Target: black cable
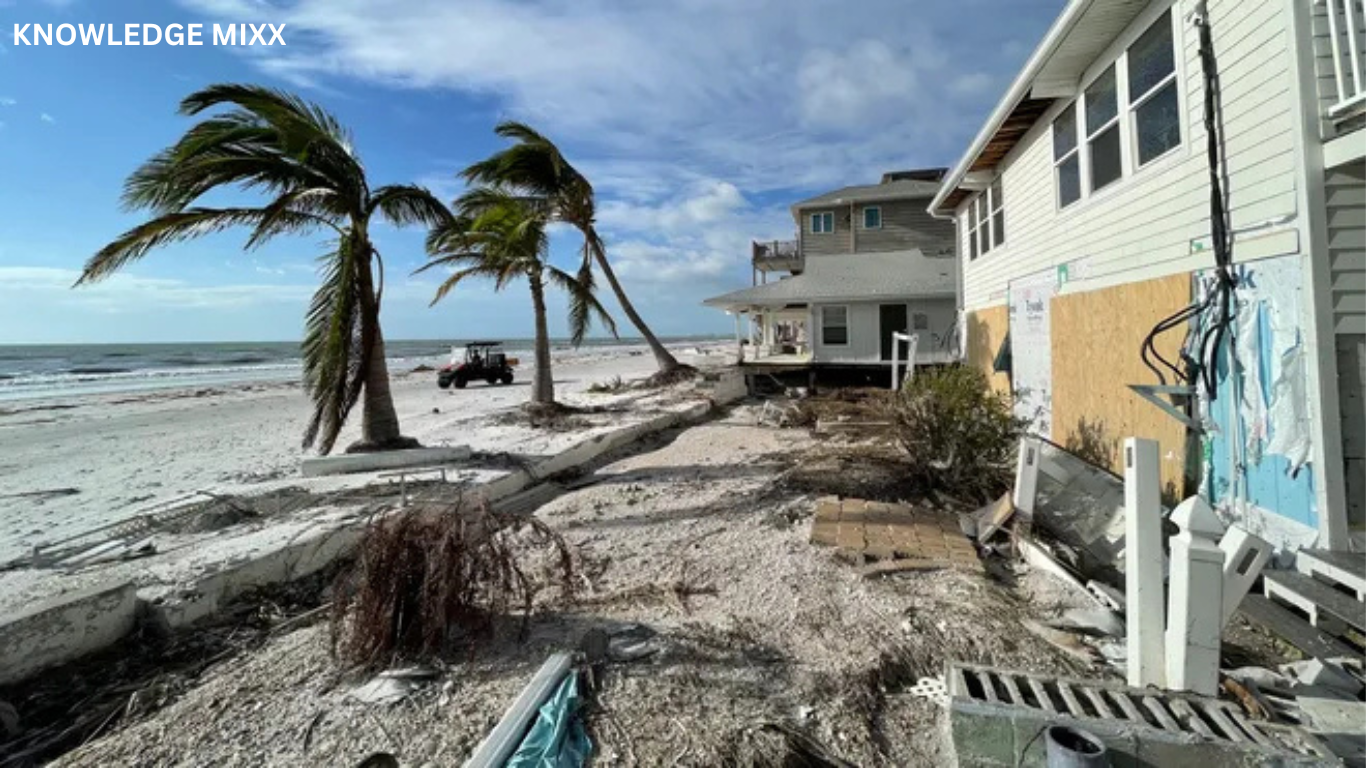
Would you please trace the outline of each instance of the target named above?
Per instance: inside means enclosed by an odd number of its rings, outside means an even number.
[[[1207,139],[1207,153],[1210,181],[1211,239],[1215,257],[1216,281],[1205,298],[1186,307],[1158,322],[1143,340],[1140,351],[1141,359],[1164,386],[1168,380],[1161,366],[1174,375],[1175,379],[1189,384],[1202,383],[1210,400],[1217,399],[1217,356],[1232,320],[1232,295],[1237,283],[1232,272],[1231,238],[1228,225],[1227,203],[1220,177],[1221,160],[1218,118],[1219,82],[1207,12],[1202,7],[1197,13],[1195,24],[1199,33],[1199,50],[1204,90],[1203,120]],[[1156,337],[1192,319],[1202,317],[1212,308],[1218,311],[1212,326],[1199,329],[1197,339],[1191,347],[1197,357],[1184,355],[1185,371],[1158,352],[1155,345]]]

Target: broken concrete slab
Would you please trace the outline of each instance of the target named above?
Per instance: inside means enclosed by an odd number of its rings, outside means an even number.
[[[326,456],[304,459],[301,463],[301,472],[304,477],[312,477],[446,464],[469,459],[473,451],[467,446],[441,446],[400,450]]]
[[[981,572],[983,567],[972,544],[963,534],[956,520],[940,515],[918,511],[909,506],[853,499],[842,500],[822,499],[813,518],[810,542],[814,545],[835,547],[837,557],[856,566],[869,562],[914,562],[916,568],[932,563],[940,567],[955,567]]]
[[[43,601],[19,613],[0,620],[0,685],[16,682],[49,667],[64,663],[113,644],[129,633],[137,623],[138,601],[133,582],[123,582],[60,595]]]

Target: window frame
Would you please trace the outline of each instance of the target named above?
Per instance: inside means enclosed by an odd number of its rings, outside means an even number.
[[[1121,124],[1126,116],[1125,103],[1125,92],[1120,89],[1120,74],[1128,75],[1126,65],[1121,73],[1120,59],[1116,59],[1100,71],[1082,90],[1078,98],[1078,122],[1086,153],[1085,170],[1083,174],[1082,197],[1086,197],[1123,181],[1130,174],[1125,159],[1125,141],[1124,130]],[[1117,145],[1120,155],[1119,160],[1120,170],[1119,175],[1100,187],[1095,187],[1094,143],[1111,128],[1119,132]],[[1115,111],[1106,121],[1092,132],[1089,127],[1089,112],[1091,105],[1090,89],[1108,73],[1114,73]],[[1123,58],[1127,64],[1127,47]]]
[[[1182,70],[1180,30],[1169,7],[1168,12],[1173,52],[1173,70],[1136,99],[1129,92],[1128,72],[1129,50],[1161,19],[1162,13],[1148,23],[1124,48],[1123,57],[1125,63],[1124,84],[1126,99],[1125,122],[1129,124],[1129,136],[1128,140],[1132,167],[1135,171],[1148,167],[1168,156],[1188,143],[1188,133],[1185,123],[1184,96],[1182,86]],[[1169,86],[1175,87],[1177,97],[1177,122],[1178,140],[1176,144],[1143,163],[1140,157],[1138,121],[1138,110]]]
[[[850,347],[851,340],[849,310],[849,305],[821,305],[819,309],[820,331],[821,345],[827,347]],[[827,331],[826,312],[837,309],[841,310],[843,314],[844,341],[839,343],[829,341],[826,335]]]
[[[868,205],[862,207],[862,219],[863,229],[868,230],[881,230],[883,227],[882,206],[878,205]],[[869,226],[868,221],[868,216],[869,212],[876,212],[877,216],[877,222],[876,226]]]
[[[1005,244],[1004,225],[1005,214],[1004,209],[1004,192],[1003,175],[998,174],[989,186],[987,192],[990,197],[988,212],[990,219],[991,237],[993,244],[993,248],[1000,248]],[[997,228],[997,218],[998,214],[1001,221],[1001,226]]]
[[[1091,200],[1105,198],[1128,186],[1130,181],[1189,155],[1191,148],[1190,116],[1187,111],[1185,32],[1172,3],[1159,3],[1152,5],[1139,15],[1084,72],[1074,98],[1065,106],[1047,113],[1049,150],[1053,163],[1055,213],[1060,214],[1088,207]],[[1120,137],[1121,178],[1099,189],[1091,189],[1091,153],[1084,111],[1085,93],[1112,65],[1115,69]],[[1128,65],[1130,50],[1165,14],[1171,27],[1173,70],[1136,100],[1130,98]],[[1176,90],[1179,138],[1175,146],[1139,165],[1138,158],[1137,110],[1169,86]],[[1078,136],[1072,151],[1059,158],[1052,144],[1056,133],[1056,122],[1070,109]],[[1064,206],[1061,195],[1061,166],[1073,158],[1077,157],[1078,197]],[[1093,134],[1099,136],[1109,125],[1109,121]]]
[[[1082,154],[1084,143],[1082,136],[1084,130],[1081,120],[1081,99],[1077,97],[1055,115],[1050,124],[1049,132],[1051,153],[1053,157],[1053,175],[1055,191],[1055,205],[1057,211],[1062,211],[1081,202],[1087,197],[1084,182],[1086,176]],[[1077,160],[1078,185],[1078,196],[1072,200],[1063,203],[1060,179],[1063,166],[1074,158]],[[1056,138],[1058,131],[1058,122],[1064,113],[1071,111],[1073,119],[1073,147],[1060,157],[1057,156]]]
[[[809,214],[810,227],[812,234],[834,234],[835,228],[834,211],[818,211]],[[817,228],[817,221],[821,221],[821,227]],[[825,226],[825,221],[829,221],[828,229]]]

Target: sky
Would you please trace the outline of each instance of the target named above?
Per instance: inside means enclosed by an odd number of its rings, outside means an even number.
[[[885,170],[954,165],[1063,4],[1061,0],[555,0],[0,0],[0,344],[294,340],[300,338],[322,244],[309,238],[281,238],[252,253],[241,250],[247,233],[236,230],[160,249],[97,286],[71,289],[85,259],[142,218],[118,205],[123,181],[141,162],[179,137],[194,121],[175,112],[183,95],[214,82],[250,82],[293,91],[322,105],[347,125],[373,185],[419,182],[449,202],[461,191],[458,170],[504,146],[491,130],[500,120],[523,119],[551,137],[594,184],[609,257],[646,322],[660,335],[728,333],[734,321],[700,301],[750,284],[749,242],[795,237],[791,203],[841,186],[875,182]],[[530,337],[533,327],[527,287],[470,283],[432,308],[435,273],[411,274],[425,262],[421,230],[379,226],[373,235],[387,263],[382,325],[388,338]],[[13,39],[15,24],[231,23],[283,24],[284,46],[23,46]],[[578,257],[571,232],[554,233],[551,259],[568,266]],[[601,279],[602,297],[623,335],[635,335]],[[551,334],[565,336],[564,302],[552,304]]]

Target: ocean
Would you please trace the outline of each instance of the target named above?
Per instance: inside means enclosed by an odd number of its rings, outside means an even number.
[[[0,345],[0,401],[8,401],[171,388],[298,380],[301,375],[299,342],[234,342],[228,343],[48,345]],[[437,366],[449,360],[453,346],[463,347],[465,340],[385,340],[390,373],[406,372],[419,365]],[[643,339],[587,339],[578,351],[584,354],[604,348],[643,346]],[[532,339],[503,340],[508,354],[530,363]],[[552,349],[557,357],[572,350],[568,340],[552,340]],[[667,343],[715,340],[714,336],[662,339]]]

